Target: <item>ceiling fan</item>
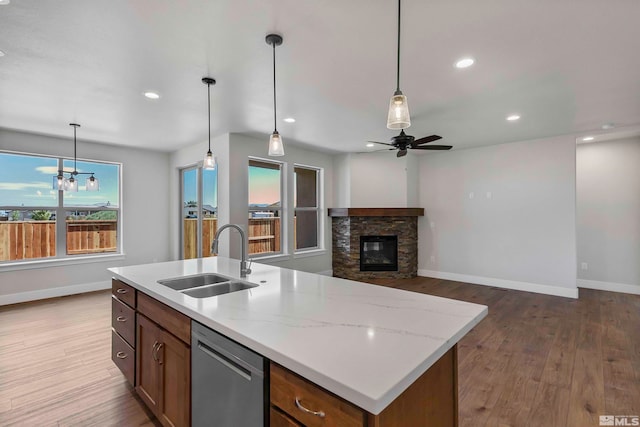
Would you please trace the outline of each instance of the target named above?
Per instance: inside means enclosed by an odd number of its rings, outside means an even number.
[[[433,145],[423,146],[423,145],[443,138],[437,135],[432,135],[415,140],[414,136],[408,135],[402,129],[400,134],[391,138],[391,143],[386,143],[375,141],[367,141],[369,142],[393,147],[388,150],[398,150],[396,157],[402,157],[406,155],[408,149],[425,150],[449,150],[453,147],[449,145]]]

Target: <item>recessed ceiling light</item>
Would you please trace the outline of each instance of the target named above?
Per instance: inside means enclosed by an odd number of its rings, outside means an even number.
[[[366,147],[371,148],[375,146],[375,144],[373,143],[368,143],[367,142]]]
[[[8,5],[10,2],[10,0],[0,0],[0,5]]]
[[[455,66],[457,67],[455,68],[465,68],[469,67],[475,63],[473,62],[475,62],[473,58],[463,58],[456,62]]]
[[[160,97],[160,95],[159,94],[155,92],[151,92],[149,91],[144,93],[144,96],[150,99],[159,99]]]
[[[5,55],[5,53],[4,52],[0,50],[0,57],[6,56]]]
[[[288,123],[294,123],[297,121],[294,118],[290,117],[286,118],[283,120]]]
[[[592,136],[586,136],[588,137],[584,137],[583,136],[582,141],[588,142],[589,141],[593,141],[595,138]]]
[[[604,130],[613,129],[615,127],[614,123],[606,123],[602,125],[602,129]]]
[[[516,114],[512,114],[507,117],[506,120],[511,121],[516,121],[520,119],[521,117],[520,115]]]

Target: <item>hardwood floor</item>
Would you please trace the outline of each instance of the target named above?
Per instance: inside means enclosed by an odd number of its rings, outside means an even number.
[[[640,415],[640,296],[580,289],[580,300],[569,299],[427,278],[379,282],[387,286],[489,305],[489,315],[459,343],[459,418],[461,427],[496,426],[586,427],[599,425],[599,415]],[[0,308],[0,426],[157,426],[110,359],[110,290]]]

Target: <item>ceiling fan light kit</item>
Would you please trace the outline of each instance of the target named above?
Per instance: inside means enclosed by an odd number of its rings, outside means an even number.
[[[283,37],[277,34],[268,34],[266,37],[266,43],[273,47],[273,100],[274,122],[274,130],[269,139],[268,156],[284,156],[284,147],[282,138],[277,130],[277,119],[276,115],[277,111],[276,104],[276,67],[275,48],[283,43]]]
[[[78,192],[78,175],[90,175],[85,182],[85,190],[90,192],[99,191],[99,180],[94,176],[94,172],[77,172],[77,144],[76,131],[80,124],[74,123],[68,124],[74,128],[74,167],[73,171],[66,171],[62,169],[58,170],[58,174],[53,177],[53,189],[55,190],[69,192]],[[67,173],[69,176],[65,176]]]
[[[387,128],[392,129],[403,129],[411,126],[409,108],[407,98],[400,89],[400,45],[401,23],[401,0],[398,0],[398,23],[397,46],[397,77],[396,81],[397,85],[396,89],[390,101],[389,106],[387,122]]]
[[[208,150],[204,158],[203,165],[203,169],[210,170],[215,169],[215,157],[211,150],[211,128],[210,95],[210,86],[216,84],[215,79],[208,77],[202,78],[202,82],[207,85],[208,101]]]

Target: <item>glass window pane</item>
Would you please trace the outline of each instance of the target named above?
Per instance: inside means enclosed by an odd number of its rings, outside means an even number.
[[[78,209],[79,210],[66,211],[66,251],[68,255],[86,254],[112,252],[117,252],[117,232],[118,212],[114,210],[98,210],[98,211]]]
[[[81,174],[76,176],[78,180],[78,192],[64,192],[64,207],[78,206],[89,207],[119,207],[119,165],[94,162],[77,161],[77,171],[83,173],[94,173],[95,178],[99,180],[99,191],[86,191],[85,182],[90,175]],[[66,159],[63,163],[65,171],[73,171],[74,167],[74,161]]]
[[[317,207],[317,170],[297,167],[294,169],[295,173],[295,207]]]
[[[203,177],[203,210],[204,218],[212,218],[216,217],[217,209],[217,169],[212,170],[202,169]]]
[[[295,250],[302,249],[314,248],[318,246],[317,234],[318,220],[318,213],[315,209],[311,211],[296,211],[294,220],[295,222],[295,234],[294,238],[295,242]]]
[[[32,156],[4,153],[0,153],[0,206],[29,206],[56,207],[58,203],[58,191],[53,189],[53,177],[57,175],[58,167],[58,160],[54,158]]]
[[[197,169],[183,170],[183,187],[182,192],[183,202],[183,258],[188,259],[197,258],[198,239],[197,226],[198,211],[197,180]]]
[[[281,205],[281,196],[280,192],[281,186],[281,168],[280,164],[250,160],[249,165],[248,177],[249,185],[249,206],[251,209],[272,208],[279,208]]]
[[[2,210],[0,214],[0,261],[10,261],[39,258],[52,257],[56,255],[56,221],[52,211],[42,210]]]

